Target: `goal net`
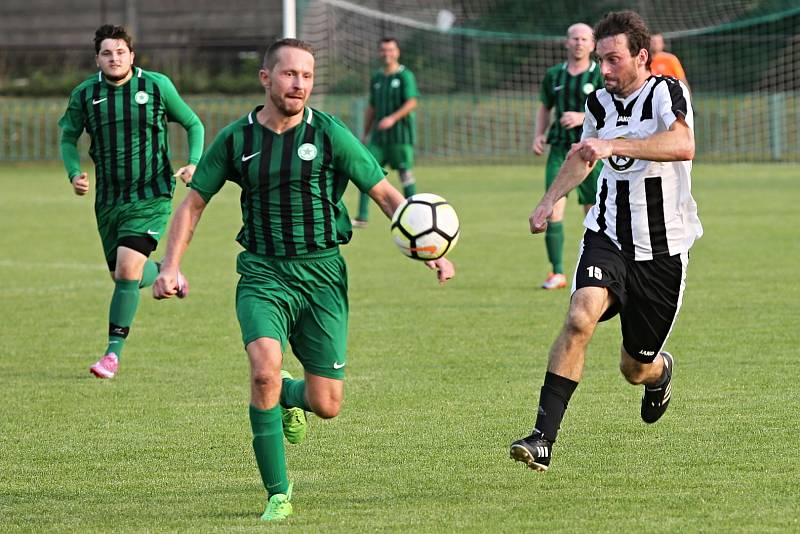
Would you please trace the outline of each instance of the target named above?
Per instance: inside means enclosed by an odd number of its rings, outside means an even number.
[[[592,25],[607,11],[632,8],[644,17],[652,31],[664,34],[668,50],[680,57],[693,95],[698,161],[800,161],[800,109],[797,92],[800,87],[800,8],[795,0],[671,0],[539,2],[521,2],[514,0],[307,0],[298,4],[298,36],[312,43],[317,51],[316,105],[341,117],[360,134],[370,75],[379,67],[377,50],[380,38],[394,36],[401,43],[401,62],[415,73],[421,94],[417,118],[418,130],[417,156],[424,160],[529,162],[540,86],[546,69],[565,60],[564,37],[567,27],[576,21]]]

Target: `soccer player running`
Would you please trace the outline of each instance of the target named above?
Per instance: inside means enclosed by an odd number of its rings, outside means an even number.
[[[197,116],[184,102],[167,76],[135,67],[131,37],[122,26],[103,25],[95,33],[96,64],[101,70],[72,90],[66,111],[59,121],[61,129],[61,153],[68,177],[76,195],[85,196],[90,190],[89,173],[82,171],[76,142],[85,129],[91,140],[89,153],[95,165],[96,182],[95,213],[105,257],[115,285],[109,312],[108,344],[104,354],[89,370],[99,378],[111,378],[117,373],[120,358],[138,306],[141,288],[153,285],[160,266],[149,258],[165,229],[169,217],[176,176],[186,183],[190,181],[203,149],[204,128]],[[179,122],[188,133],[189,162],[173,174],[167,136],[167,121]],[[186,280],[180,274],[178,296],[183,297],[189,292]]]
[[[544,144],[550,144],[546,167],[546,190],[551,186],[572,144],[580,141],[586,97],[603,85],[599,66],[590,57],[595,47],[595,43],[592,28],[581,22],[568,27],[565,45],[568,55],[567,61],[554,66],[548,69],[543,80],[540,95],[541,105],[537,114],[533,151],[538,157],[544,153]],[[567,283],[563,265],[564,231],[562,222],[566,204],[566,196],[557,201],[549,218],[545,238],[547,254],[552,267],[549,275],[541,285],[543,289],[552,290],[566,287]],[[602,163],[598,163],[582,183],[578,184],[578,202],[583,205],[585,214],[595,202],[597,178],[602,168]],[[554,108],[554,120],[551,126],[551,113]]]
[[[606,161],[600,177],[598,201],[584,219],[585,230],[568,313],[563,328],[551,348],[533,434],[511,444],[510,457],[542,472],[549,468],[552,450],[566,407],[581,378],[586,348],[598,323],[620,314],[622,337],[620,369],[628,383],[644,386],[640,417],[647,423],[655,423],[665,412],[670,401],[673,357],[663,349],[677,317],[683,296],[689,248],[703,233],[691,192],[691,162],[695,150],[692,109],[688,89],[672,78],[650,76],[648,69],[649,32],[643,20],[633,11],[609,12],[595,27],[596,45],[605,87],[591,94],[587,100],[582,141],[573,147],[555,181],[529,217],[531,232],[543,232],[556,201],[579,184],[599,159]]]
[[[201,159],[189,193],[174,215],[164,262],[153,289],[155,298],[168,298],[176,293],[180,261],[207,204],[228,179],[242,187],[241,204],[243,226],[236,239],[246,249],[238,255],[237,270],[241,276],[236,293],[236,311],[250,365],[251,397],[249,411],[256,460],[268,498],[262,520],[281,520],[292,514],[292,484],[288,481],[283,438],[298,444],[306,433],[305,411],[313,412],[324,419],[337,416],[342,402],[348,320],[347,271],[338,246],[347,243],[352,235],[350,219],[341,198],[350,180],[375,201],[389,218],[405,198],[384,178],[385,173],[360,141],[336,118],[305,105],[313,89],[315,60],[310,45],[300,40],[282,39],[269,46],[259,76],[266,93],[265,103],[223,129]],[[296,380],[280,369],[287,341],[304,367],[304,380]],[[444,258],[427,263],[442,284],[454,275],[454,266]]]
[[[413,146],[416,140],[416,119],[414,110],[417,106],[418,91],[415,77],[411,70],[399,63],[400,51],[398,40],[388,37],[380,41],[379,50],[383,67],[374,73],[370,83],[369,104],[365,111],[363,141],[381,166],[389,166],[398,171],[400,181],[405,197],[409,197],[416,193],[416,182],[412,172],[414,160]],[[368,221],[369,199],[367,193],[361,193],[359,202],[358,215],[352,222],[355,227],[365,227]]]

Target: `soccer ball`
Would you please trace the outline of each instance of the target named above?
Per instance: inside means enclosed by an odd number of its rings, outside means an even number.
[[[393,240],[403,254],[411,258],[423,261],[438,259],[448,253],[457,243],[460,233],[460,227],[457,215],[452,206],[442,197],[428,193],[420,193],[407,198],[396,210],[391,220],[391,232]]]

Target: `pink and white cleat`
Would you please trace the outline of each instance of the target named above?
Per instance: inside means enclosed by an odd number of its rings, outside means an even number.
[[[111,352],[103,356],[100,360],[90,367],[90,372],[98,378],[113,378],[118,370],[118,358],[116,354]]]
[[[565,275],[563,274],[550,273],[545,281],[542,283],[541,288],[547,290],[552,290],[564,288],[567,286],[567,281]]]
[[[176,296],[181,299],[186,298],[189,292],[189,283],[187,278],[179,271],[177,281],[178,279],[177,291]]]

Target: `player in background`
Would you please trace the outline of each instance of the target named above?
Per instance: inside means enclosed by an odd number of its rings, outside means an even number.
[[[337,118],[306,106],[314,81],[314,58],[310,44],[294,39],[282,39],[270,45],[258,76],[266,94],[265,103],[224,128],[217,136],[200,162],[187,197],[176,211],[170,229],[167,252],[153,292],[156,299],[176,295],[180,262],[208,201],[230,180],[242,188],[241,205],[243,226],[236,239],[244,248],[237,258],[237,271],[241,276],[236,291],[236,310],[250,367],[251,396],[249,410],[255,456],[268,499],[262,520],[281,520],[292,514],[292,486],[287,475],[283,436],[291,443],[300,443],[306,432],[306,411],[327,419],[338,415],[343,397],[348,319],[347,268],[338,248],[352,237],[350,218],[341,199],[349,180],[369,195],[389,218],[405,198],[384,178],[385,173],[365,147]],[[296,380],[280,368],[287,342],[304,367],[304,379]],[[427,263],[442,284],[454,275],[454,266],[443,258]]]
[[[651,36],[650,49],[652,59],[650,69],[651,73],[655,75],[671,76],[683,82],[688,88],[689,86],[685,73],[680,61],[675,55],[665,51],[665,42],[662,34],[655,34]]]
[[[587,95],[602,87],[602,77],[598,65],[590,58],[595,46],[592,28],[581,22],[568,27],[565,43],[567,60],[548,69],[543,80],[540,93],[541,104],[537,113],[533,151],[538,157],[544,153],[544,145],[549,143],[550,149],[546,166],[546,189],[551,186],[572,144],[579,142],[584,118],[584,107]],[[551,272],[540,287],[549,290],[563,288],[567,285],[563,262],[564,237],[563,220],[566,203],[566,197],[556,202],[545,233],[545,242],[548,258],[551,264]],[[583,205],[584,213],[595,203],[597,178],[603,166],[599,163],[578,187],[578,202]]]
[[[511,444],[510,457],[540,471],[548,470],[557,434],[568,403],[581,377],[586,349],[598,323],[619,314],[622,333],[620,369],[628,383],[644,386],[640,415],[645,423],[654,423],[665,413],[670,400],[674,358],[663,349],[682,305],[689,248],[703,232],[691,192],[691,162],[695,150],[692,109],[688,89],[674,78],[651,76],[648,68],[650,35],[644,21],[633,11],[608,13],[595,27],[598,55],[605,86],[588,97],[582,140],[571,149],[555,181],[531,214],[529,221],[532,233],[543,232],[556,202],[582,181],[599,159],[605,161],[598,185],[598,201],[584,219],[585,230],[570,305],[563,328],[551,348],[533,434]]]
[[[363,141],[381,166],[389,166],[398,172],[404,196],[408,197],[416,193],[416,182],[412,172],[414,161],[414,145],[416,141],[416,119],[414,110],[417,106],[418,92],[415,76],[408,68],[399,63],[400,51],[398,40],[388,37],[380,41],[379,50],[383,67],[375,72],[370,82],[369,103],[365,111]],[[359,202],[358,215],[353,221],[354,227],[365,227],[368,220],[369,199],[367,193],[361,193]]]
[[[103,356],[89,370],[100,379],[114,376],[139,303],[139,289],[153,284],[159,269],[158,264],[149,258],[166,226],[169,217],[176,176],[186,183],[190,181],[203,150],[204,128],[197,116],[179,96],[174,85],[167,76],[135,67],[131,37],[122,26],[102,25],[95,34],[96,63],[100,70],[75,88],[71,93],[66,111],[59,121],[61,132],[61,155],[75,195],[86,195],[90,188],[88,173],[82,170],[76,142],[85,129],[91,140],[89,153],[94,163],[96,179],[95,212],[105,258],[115,284],[109,312],[108,344]],[[179,122],[188,133],[189,162],[174,173],[170,163],[167,121]],[[179,281],[181,298],[188,293],[188,284],[181,274]]]

